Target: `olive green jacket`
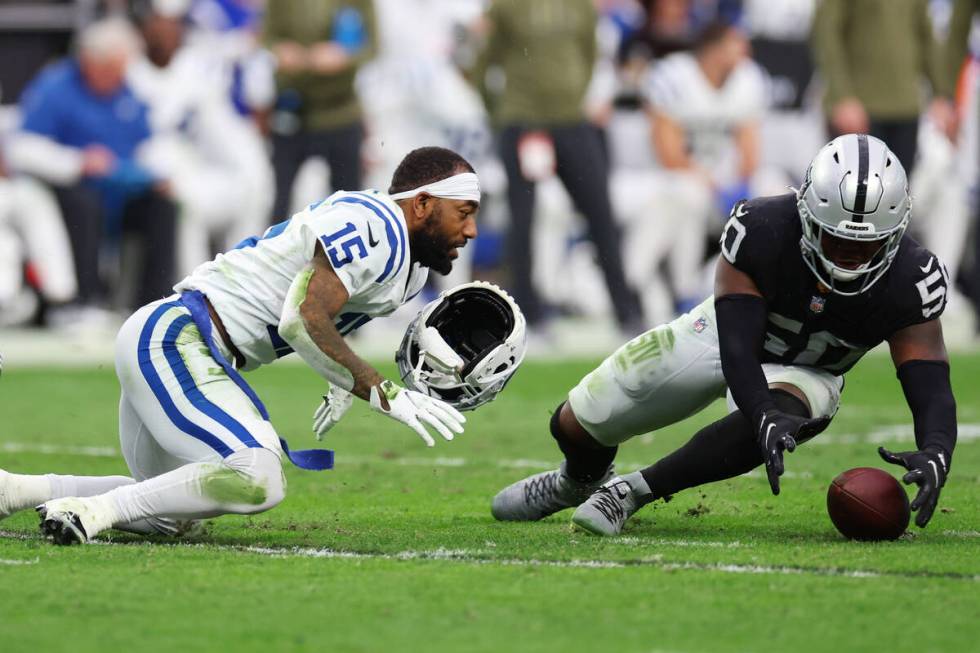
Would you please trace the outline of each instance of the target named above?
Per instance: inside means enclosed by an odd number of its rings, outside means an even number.
[[[914,118],[920,114],[922,103],[922,82],[927,79],[935,95],[950,95],[952,83],[948,75],[941,47],[935,40],[927,10],[927,0],[821,0],[815,15],[812,36],[815,61],[826,85],[825,108],[828,112],[843,98],[855,97],[861,101],[872,119],[897,120]]]
[[[585,119],[583,103],[593,72],[596,55],[596,34],[597,16],[592,0],[493,0],[487,15],[492,27],[476,76],[479,81],[487,67],[497,66],[503,71],[506,82],[502,94],[489,106],[496,125],[523,124],[544,126],[577,123]]]
[[[330,75],[305,72],[293,74],[277,73],[277,84],[280,91],[290,89],[298,93],[300,100],[299,116],[303,130],[316,131],[346,126],[361,121],[361,110],[354,86],[357,68],[375,56],[377,49],[377,31],[373,0],[274,0],[267,3],[263,39],[266,46],[270,47],[281,41],[294,41],[306,46],[321,42],[333,40],[336,16],[341,9],[349,7],[361,12],[365,34],[365,44],[353,55],[351,67]]]
[[[955,0],[949,27],[945,61],[947,74],[950,80],[955,81],[958,77],[960,70],[968,53],[968,41],[974,15],[980,8],[980,0]]]

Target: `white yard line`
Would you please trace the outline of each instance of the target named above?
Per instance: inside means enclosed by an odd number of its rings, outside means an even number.
[[[452,549],[408,550],[392,553],[374,553],[343,551],[325,548],[294,547],[290,548],[278,548],[254,546],[187,544],[116,543],[109,541],[94,541],[92,545],[131,547],[166,547],[214,550],[225,552],[262,555],[279,559],[301,558],[355,560],[416,561],[439,561],[479,565],[603,569],[614,569],[634,567],[650,567],[673,571],[700,571],[741,574],[795,575],[858,578],[907,577],[942,578],[980,582],[980,574],[909,573],[825,567],[800,567],[719,563],[676,562],[664,561],[662,555],[654,555],[620,561],[591,559],[556,560],[490,557],[485,550]],[[36,540],[40,538],[21,532],[0,531],[0,538],[23,540]],[[31,562],[16,561],[16,564],[35,564]]]
[[[40,559],[36,557],[32,559],[0,559],[0,566],[24,566],[38,564]]]
[[[113,447],[101,446],[84,446],[50,445],[32,443],[4,442],[0,444],[0,452],[9,453],[33,453],[51,455],[71,455],[85,457],[116,457],[120,455],[119,450]]]

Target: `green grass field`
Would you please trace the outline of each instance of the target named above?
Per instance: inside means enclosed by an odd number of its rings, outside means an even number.
[[[650,505],[630,521],[623,536],[604,540],[569,530],[567,512],[534,524],[498,524],[489,515],[489,500],[503,485],[558,463],[559,455],[546,429],[549,412],[593,362],[527,363],[498,401],[471,415],[466,435],[427,450],[410,430],[356,406],[327,442],[337,451],[337,468],[324,474],[288,469],[289,495],[277,509],[251,518],[229,516],[210,522],[205,532],[188,541],[146,540],[116,533],[88,547],[56,548],[39,539],[35,514],[19,513],[0,525],[0,651],[151,651],[631,651],[688,653],[698,651],[966,651],[980,648],[980,401],[975,390],[980,373],[980,355],[953,360],[961,433],[949,482],[930,528],[913,531],[894,543],[865,544],[846,541],[836,533],[825,513],[825,491],[832,477],[851,466],[883,466],[875,447],[912,448],[910,418],[889,360],[871,356],[849,375],[842,409],[829,431],[789,456],[781,497],[771,497],[764,475],[752,475],[682,493],[669,503]],[[89,474],[125,474],[123,459],[115,454],[117,385],[111,366],[90,370],[5,370],[0,385],[0,467],[14,471]],[[250,376],[280,432],[296,447],[311,446],[310,419],[321,389],[315,374],[299,367],[265,369]],[[620,449],[619,469],[633,469],[652,462],[724,412],[720,403],[694,418],[658,434],[635,439]]]

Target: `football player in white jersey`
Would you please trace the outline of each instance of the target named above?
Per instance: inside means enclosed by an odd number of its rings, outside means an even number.
[[[480,191],[477,176],[466,160],[448,149],[429,147],[411,151],[395,171],[388,194],[374,190],[336,193],[201,266],[174,288],[177,294],[140,308],[122,327],[116,343],[116,367],[122,390],[120,405],[120,443],[132,477],[27,476],[0,472],[0,517],[40,504],[41,530],[58,544],[85,542],[108,527],[141,532],[177,532],[188,522],[229,513],[252,514],[272,508],[285,497],[282,456],[309,470],[332,467],[332,452],[324,450],[290,451],[275,430],[262,403],[239,375],[294,351],[332,385],[370,402],[371,408],[409,426],[431,447],[434,443],[429,427],[448,441],[463,431],[464,417],[448,403],[393,383],[356,355],[343,337],[374,317],[387,315],[422,289],[429,269],[448,274],[460,248],[476,236]],[[316,412],[315,425],[322,432],[337,418],[328,406]]]
[[[639,287],[648,287],[647,279],[655,275],[662,260],[667,260],[677,312],[689,310],[709,293],[703,268],[706,235],[723,224],[722,218],[734,202],[750,195],[748,185],[757,181],[759,156],[758,127],[766,105],[764,77],[758,66],[748,59],[748,40],[738,28],[717,21],[704,29],[693,53],[679,52],[667,56],[652,69],[647,89],[653,148],[661,167],[649,180],[628,189],[622,175],[616,183],[619,213],[629,215],[624,250],[628,278]],[[649,314],[653,297],[643,298]]]

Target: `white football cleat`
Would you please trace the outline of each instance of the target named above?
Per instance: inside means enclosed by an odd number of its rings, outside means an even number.
[[[101,531],[112,526],[109,520],[92,500],[74,497],[67,497],[48,501],[36,508],[41,520],[40,529],[43,535],[58,545],[84,544]]]
[[[577,508],[572,517],[572,525],[599,536],[611,536],[620,534],[627,519],[633,515],[644,504],[639,501],[630,482],[623,477],[615,477],[602,486]]]
[[[614,475],[612,465],[600,479],[592,483],[581,483],[569,477],[566,473],[566,462],[558,469],[530,476],[503,489],[493,499],[491,511],[495,519],[503,521],[534,521],[542,519],[558,511],[581,504],[603,483]]]

